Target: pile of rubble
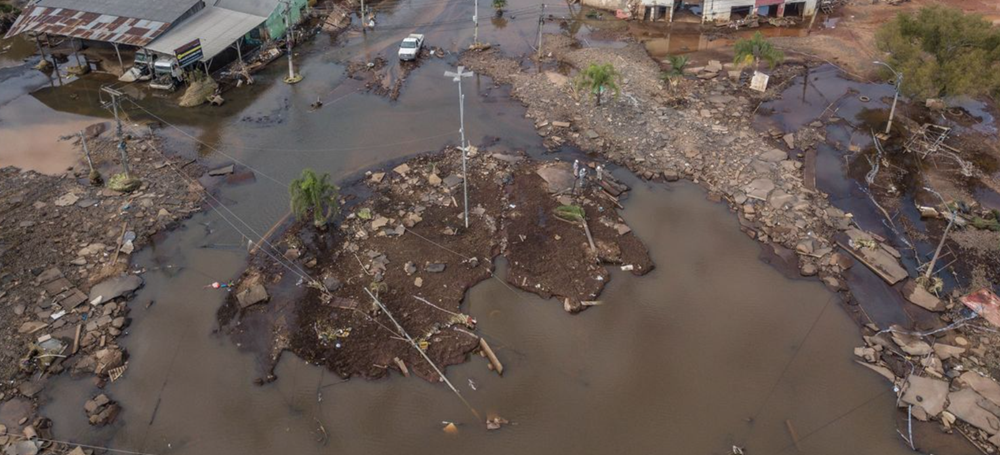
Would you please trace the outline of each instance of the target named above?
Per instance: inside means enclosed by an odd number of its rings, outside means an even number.
[[[99,384],[118,378],[125,370],[127,355],[114,341],[129,326],[127,300],[142,284],[142,279],[128,270],[129,256],[143,246],[154,233],[171,228],[200,209],[202,188],[163,168],[180,160],[159,154],[153,136],[128,138],[130,172],[143,182],[130,194],[90,185],[88,171],[72,171],[60,176],[49,176],[8,167],[0,170],[0,259],[3,265],[0,275],[0,378],[0,401],[12,399],[35,399],[48,378],[69,369],[75,375],[96,375]],[[115,142],[97,135],[87,138],[97,168],[106,171],[117,168]],[[199,176],[203,168],[191,164],[185,171]]]
[[[858,363],[876,372],[894,384],[900,406],[907,409],[909,415],[918,420],[939,422],[942,430],[947,432],[958,431],[985,453],[993,453],[1000,447],[1000,384],[991,378],[985,346],[997,341],[988,336],[983,336],[978,345],[971,340],[974,334],[960,329],[979,321],[977,316],[963,316],[959,308],[976,308],[992,324],[1000,321],[995,317],[1000,306],[1000,299],[987,289],[955,299],[965,305],[957,305],[954,301],[939,307],[937,311],[953,310],[946,318],[955,322],[944,328],[921,333],[908,331],[896,325],[881,331],[871,324],[864,328],[865,346],[855,348],[854,353],[859,358]],[[980,328],[980,333],[992,333]]]
[[[254,255],[250,268],[236,285],[237,292],[219,312],[220,324],[240,343],[265,335],[274,337],[264,353],[275,365],[282,350],[290,350],[300,357],[326,366],[342,376],[383,377],[392,369],[434,381],[439,375],[407,342],[403,329],[437,366],[464,362],[471,351],[484,348],[474,331],[475,320],[460,310],[467,289],[493,276],[493,258],[502,254],[510,265],[506,282],[529,292],[558,299],[566,311],[575,313],[595,304],[610,276],[604,265],[617,264],[639,276],[654,268],[644,246],[617,214],[617,196],[628,190],[609,174],[579,163],[537,163],[521,155],[482,152],[473,148],[468,152],[468,182],[463,178],[461,152],[452,149],[411,159],[387,171],[370,172],[343,191],[349,194],[371,194],[348,205],[336,229],[315,229],[311,223],[295,223],[277,243],[275,253]],[[287,278],[289,283],[301,280],[311,284],[306,290],[289,292],[281,282]],[[469,220],[466,228],[463,198],[465,184],[469,192]],[[273,364],[263,379],[273,380]],[[290,270],[305,271],[301,277]]]

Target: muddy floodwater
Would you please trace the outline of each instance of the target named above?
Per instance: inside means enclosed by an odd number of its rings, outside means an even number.
[[[342,380],[288,355],[277,368],[278,381],[263,387],[253,385],[254,360],[224,337],[213,334],[215,312],[224,295],[203,285],[226,270],[238,270],[243,259],[239,252],[198,248],[204,242],[228,237],[219,231],[206,235],[202,215],[137,259],[152,270],[135,302],[133,332],[123,343],[132,355],[126,380],[109,387],[126,409],[118,424],[95,432],[87,423],[81,405],[95,391],[90,382],[59,378],[45,410],[66,438],[102,441],[113,447],[155,453],[384,453],[402,450],[413,453],[606,453],[623,450],[632,453],[725,453],[733,444],[746,445],[757,453],[790,453],[794,447],[785,421],[790,421],[807,453],[905,453],[894,430],[893,394],[887,381],[853,363],[850,350],[858,340],[855,326],[818,282],[788,280],[758,259],[759,247],[738,230],[735,220],[722,205],[706,202],[703,191],[690,184],[662,186],[636,183],[623,215],[649,246],[658,269],[644,278],[616,272],[600,306],[575,317],[567,314],[558,303],[508,289],[495,279],[470,290],[467,307],[506,365],[503,379],[488,371],[480,358],[448,371],[448,375],[481,415],[501,415],[517,424],[490,434],[445,386],[397,376],[382,381]],[[443,420],[459,423],[458,434],[442,433]],[[318,443],[320,422],[330,436],[325,446]]]
[[[256,86],[226,93],[226,106],[182,111],[170,108],[154,94],[135,94],[138,103],[156,114],[172,151],[201,156],[209,165],[233,163],[255,169],[253,182],[221,186],[217,193],[235,217],[209,211],[189,219],[180,230],[161,237],[134,258],[147,283],[131,303],[133,323],[121,341],[131,356],[124,378],[104,389],[125,408],[116,424],[98,430],[88,425],[82,405],[98,391],[90,381],[59,377],[43,393],[43,414],[53,419],[58,438],[153,454],[340,453],[647,453],[726,454],[737,444],[752,454],[794,453],[796,436],[803,454],[908,453],[896,432],[894,396],[887,381],[853,362],[851,348],[861,343],[857,330],[833,296],[816,280],[789,280],[759,259],[759,245],[740,232],[735,217],[692,184],[652,185],[621,174],[634,188],[622,214],[649,249],[658,269],[643,278],[616,271],[599,307],[571,317],[559,303],[509,289],[493,279],[470,290],[465,306],[507,367],[502,379],[489,371],[481,358],[446,371],[481,417],[500,415],[515,424],[492,433],[443,385],[396,376],[382,381],[343,380],[288,354],[276,370],[278,380],[263,387],[254,384],[255,357],[216,332],[215,314],[225,295],[205,285],[238,277],[246,259],[244,234],[262,234],[287,211],[287,183],[307,166],[340,178],[382,163],[458,142],[457,89],[442,73],[453,68],[455,56],[429,59],[411,73],[397,102],[365,94],[344,73],[344,60],[395,52],[394,43],[411,31],[426,33],[428,44],[451,52],[471,39],[471,28],[419,25],[471,18],[471,8],[422,3],[381,13],[381,29],[364,36],[350,32],[333,44],[322,34],[299,51],[297,63],[306,80],[292,87],[279,82],[285,68],[275,65],[256,76]],[[8,59],[0,67],[0,165],[46,162],[45,172],[58,172],[75,161],[74,148],[55,139],[109,116],[98,108],[101,75],[91,75],[66,87],[27,93],[50,84],[50,79]],[[466,131],[475,145],[499,138],[496,148],[541,153],[541,143],[522,107],[485,77],[466,80]],[[512,54],[528,52],[535,32],[534,1],[511,1],[509,22],[484,24],[480,36]],[[457,434],[442,432],[443,422],[456,422]],[[318,111],[308,108],[318,98],[325,103]],[[560,24],[551,22],[545,32],[555,32]],[[677,41],[662,46],[673,53]]]

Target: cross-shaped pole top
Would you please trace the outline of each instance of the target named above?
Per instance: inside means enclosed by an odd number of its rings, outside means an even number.
[[[470,77],[474,74],[471,71],[467,72],[464,71],[464,66],[457,66],[457,72],[446,71],[443,76],[449,77],[453,77],[453,81],[458,82],[460,81],[462,77]]]

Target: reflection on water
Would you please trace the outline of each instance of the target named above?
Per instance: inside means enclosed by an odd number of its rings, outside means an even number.
[[[895,434],[893,397],[883,379],[852,363],[850,352],[857,339],[857,330],[818,282],[788,280],[757,259],[758,246],[738,231],[736,222],[722,205],[706,202],[703,191],[691,185],[654,186],[629,179],[636,186],[623,215],[650,248],[659,268],[643,279],[616,272],[599,306],[575,317],[565,313],[559,304],[506,288],[494,279],[471,289],[465,304],[506,365],[503,379],[488,371],[482,358],[448,370],[449,377],[482,415],[501,415],[516,424],[490,434],[443,385],[399,377],[373,382],[341,380],[288,355],[277,368],[278,381],[265,387],[252,386],[253,358],[242,354],[224,337],[213,335],[213,317],[223,295],[203,285],[238,273],[243,258],[237,251],[194,248],[203,243],[226,243],[231,234],[190,227],[142,254],[139,262],[155,269],[133,305],[134,332],[123,340],[132,355],[126,380],[109,386],[109,391],[126,409],[116,427],[93,432],[80,409],[93,390],[89,381],[60,378],[45,410],[68,439],[103,439],[114,447],[158,453],[198,454],[277,453],[559,453],[660,453],[665,446],[679,453],[724,453],[735,443],[758,453],[778,453],[791,447],[786,420],[794,425],[804,451],[820,454],[907,452]],[[443,420],[459,424],[458,435],[441,432]],[[188,223],[189,227],[212,218],[204,214]],[[321,423],[330,439],[321,446]],[[156,300],[148,310],[142,303]]]

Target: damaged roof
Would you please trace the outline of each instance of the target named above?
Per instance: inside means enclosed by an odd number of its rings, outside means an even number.
[[[176,49],[196,39],[200,40],[203,51],[203,57],[200,61],[208,61],[223,51],[228,47],[255,28],[266,21],[267,16],[258,16],[228,9],[217,6],[208,6],[155,40],[146,47],[152,51],[168,55],[173,55]]]
[[[192,8],[202,2],[202,0],[161,0],[149,1],[127,0],[38,0],[36,6],[57,9],[69,9],[77,11],[129,18],[142,19],[159,22],[172,23],[182,16]]]
[[[25,32],[44,33],[87,40],[102,41],[135,46],[144,46],[165,32],[191,9],[201,4],[201,0],[161,0],[154,2],[140,2],[132,0],[39,0],[36,4],[27,7],[17,19],[6,35],[8,38]]]

